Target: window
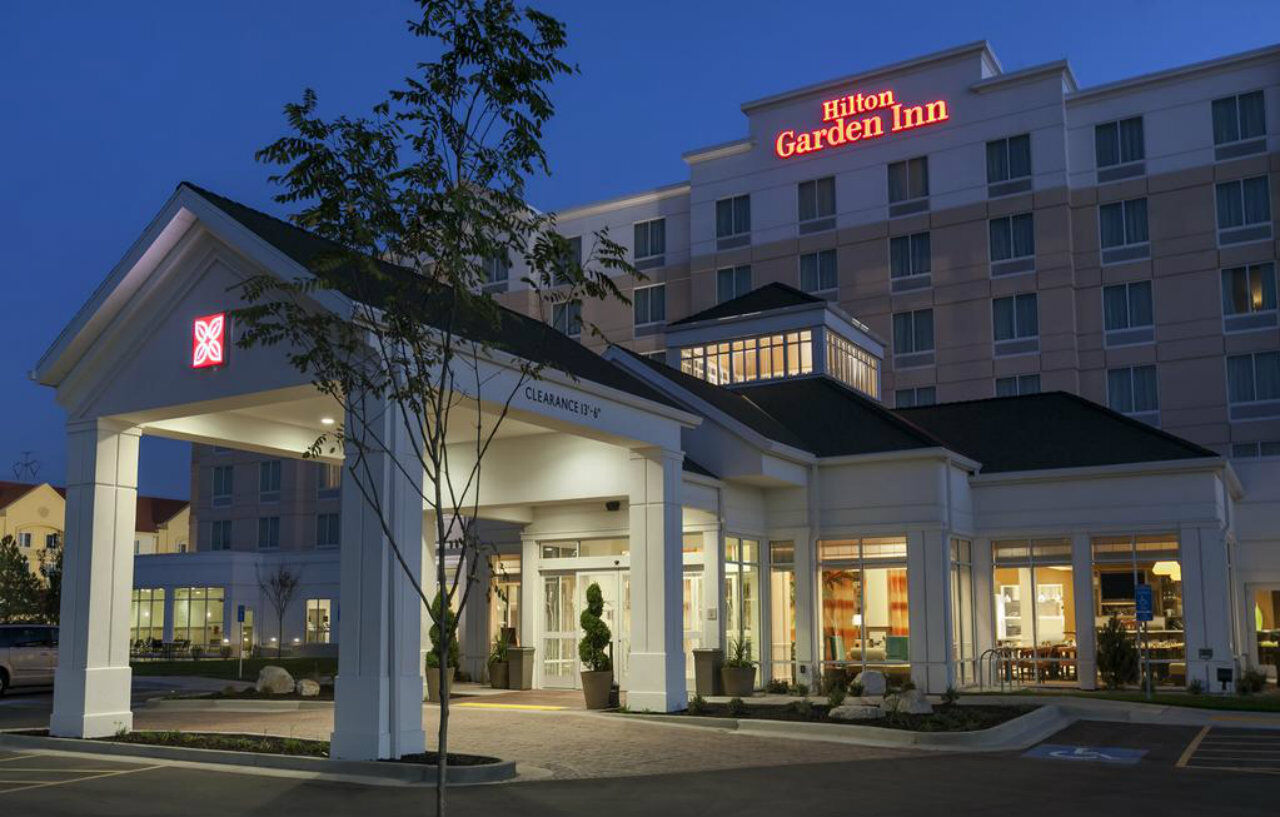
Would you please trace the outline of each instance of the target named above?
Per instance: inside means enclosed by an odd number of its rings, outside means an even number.
[[[305,606],[306,614],[305,643],[326,644],[330,643],[331,618],[332,600],[327,598],[321,599],[314,598],[306,600]]]
[[[216,506],[225,506],[231,503],[233,488],[233,466],[226,465],[213,467],[212,492],[212,504]]]
[[[258,547],[262,550],[271,550],[278,549],[280,544],[280,517],[276,516],[258,518]]]
[[[571,279],[575,277],[574,271],[581,266],[583,258],[582,253],[582,236],[576,236],[565,239],[567,244],[566,253],[560,260],[553,274],[553,285],[559,285],[569,283]]]
[[[748,264],[734,267],[722,268],[717,271],[717,302],[722,303],[745,294],[751,290],[751,268]]]
[[[337,547],[340,542],[340,515],[336,513],[322,513],[317,515],[317,529],[316,548],[330,548]]]
[[[1263,92],[1259,91],[1214,100],[1212,104],[1214,143],[1218,145],[1260,137],[1265,134],[1265,116]]]
[[[505,290],[509,278],[510,266],[510,261],[506,254],[484,259],[483,266],[483,284],[486,289],[498,289]]]
[[[173,639],[177,642],[187,642],[192,645],[217,649],[222,646],[224,617],[224,589],[220,587],[181,587],[174,590],[173,613]]]
[[[895,407],[903,408],[934,405],[936,401],[936,387],[930,386],[895,390]]]
[[[553,325],[555,329],[571,337],[578,337],[581,333],[581,301],[574,300],[566,302],[553,304]]]
[[[758,540],[742,539],[735,536],[726,536],[724,558],[724,586],[723,601],[725,636],[731,640],[740,640],[750,644],[753,658],[759,658],[760,630],[760,549]]]
[[[1041,392],[1040,374],[1035,374],[997,378],[995,382],[996,397],[1005,397],[1037,394]]]
[[[1115,202],[1099,206],[1099,212],[1101,245],[1104,249],[1141,244],[1148,241],[1147,215],[1147,202],[1145,197],[1121,202]]]
[[[47,549],[54,549],[58,547],[60,543],[60,533],[49,533],[45,535],[44,547]]]
[[[1246,179],[1219,183],[1216,188],[1217,221],[1219,230],[1267,223],[1271,220],[1269,198],[1268,180],[1265,175]]]
[[[1153,323],[1152,284],[1149,280],[1103,287],[1104,325],[1107,345],[1121,345],[1154,341]]]
[[[880,397],[879,366],[879,359],[829,329],[825,333],[827,341],[827,361],[826,374],[875,398]]]
[[[277,460],[270,460],[259,463],[259,500],[265,502],[271,502],[278,501],[281,487],[281,462]]]
[[[1224,316],[1243,315],[1276,310],[1277,300],[1274,264],[1270,262],[1262,264],[1255,264],[1222,270],[1222,299]]]
[[[993,300],[994,338],[997,342],[1038,336],[1038,309],[1037,294],[1032,293],[1000,298]]]
[[[1143,124],[1142,116],[1096,125],[1095,130],[1095,155],[1096,167],[1103,168],[1142,160],[1145,156]]]
[[[633,291],[633,302],[634,322],[636,327],[663,323],[665,319],[665,283],[653,286],[638,288]]]
[[[892,278],[900,278],[931,273],[931,244],[929,231],[910,235],[890,238],[890,269]]]
[[[820,610],[820,623],[822,634],[822,660],[825,665],[888,665],[887,674],[901,678],[906,674],[909,664],[909,616],[907,546],[905,536],[844,540],[822,540],[818,541]]]
[[[832,249],[812,253],[802,254],[800,258],[800,281],[801,289],[811,293],[816,292],[831,291],[837,289],[837,262],[836,250]]]
[[[893,318],[894,336],[894,354],[901,355],[934,350],[933,309],[926,309],[895,314]]]
[[[928,173],[928,157],[919,157],[888,164],[889,203],[908,201],[923,198],[929,196]]]
[[[987,143],[987,179],[990,184],[1031,176],[1031,155],[1029,133]]]
[[[634,258],[638,260],[654,258],[663,256],[665,252],[665,217],[637,223],[634,226]]]
[[[1033,256],[1035,255],[1033,217],[1031,212],[1007,217],[993,219],[989,221],[989,244],[990,260],[994,262]]]
[[[795,545],[793,540],[768,542],[770,588],[769,620],[771,679],[795,683],[798,679],[795,663],[796,656]]]
[[[1073,577],[1071,543],[1064,539],[1019,540],[999,540],[992,542],[992,583],[995,596],[994,625],[996,645],[1007,649],[1014,660],[1004,662],[999,671],[1015,682],[1077,681],[1076,626],[1076,602]]]
[[[140,588],[132,590],[130,628],[130,643],[134,651],[149,650],[159,645],[164,639],[164,622],[165,592],[164,588]]]
[[[831,217],[835,215],[835,194],[834,177],[826,177],[819,179],[800,183],[798,187],[798,219],[802,223]]]
[[[721,199],[716,202],[716,234],[718,238],[730,237],[749,233],[751,229],[751,211],[749,194],[729,198]]]
[[[1231,446],[1231,458],[1237,458],[1280,457],[1280,441],[1264,441],[1262,442],[1236,443]]]
[[[21,548],[32,548],[33,538],[32,533],[28,532],[20,532],[18,535],[18,543]]]
[[[211,523],[211,528],[210,549],[216,551],[221,551],[230,550],[232,545],[232,522],[229,520],[216,520]]]
[[[1280,352],[1267,352],[1227,357],[1229,402],[1235,404],[1280,400]]]
[[[318,467],[317,489],[319,497],[331,497],[339,495],[341,486],[342,466],[337,464],[327,463],[321,463]]]
[[[683,372],[714,384],[727,384],[809,374],[813,372],[813,346],[811,329],[800,331],[752,337],[697,346],[684,347],[680,351],[680,365]]]
[[[1108,370],[1108,404],[1111,409],[1126,414],[1138,414],[1156,412],[1159,407],[1156,369],[1154,365],[1141,366],[1113,369]]]
[[[1140,630],[1136,613],[1137,589],[1138,585],[1150,585],[1152,598],[1152,619],[1145,624],[1148,633],[1155,632],[1154,649],[1151,634],[1147,636],[1147,660],[1155,683],[1184,686],[1187,680],[1182,577],[1179,542],[1175,534],[1148,535],[1099,536],[1091,539],[1094,609],[1097,622],[1102,623],[1114,615],[1119,619],[1124,630],[1136,640]]]
[[[950,542],[950,556],[952,659],[956,667],[956,675],[960,686],[977,679],[976,597],[974,593],[972,563],[972,543],[967,540],[953,538]]]

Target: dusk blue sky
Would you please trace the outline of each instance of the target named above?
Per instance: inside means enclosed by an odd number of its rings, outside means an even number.
[[[422,48],[402,27],[414,6],[398,0],[221,0],[216,3],[167,2],[2,3],[0,19],[0,259],[6,306],[0,332],[0,479],[12,478],[10,466],[27,449],[41,464],[40,478],[58,482],[65,476],[64,414],[49,389],[34,386],[26,374],[183,178],[282,216],[254,151],[283,133],[281,105],[313,86],[326,114],[364,112],[411,67]],[[975,2],[636,2],[581,1],[541,5],[569,23],[570,58],[582,71],[553,89],[559,112],[546,137],[554,175],[531,184],[532,203],[547,210],[685,179],[682,151],[743,136],[742,101],[986,38],[1008,71],[1067,57],[1082,87],[1268,45],[1280,39],[1280,2]],[[189,451],[185,444],[148,439],[143,448],[141,487],[144,492],[186,497],[189,487]]]

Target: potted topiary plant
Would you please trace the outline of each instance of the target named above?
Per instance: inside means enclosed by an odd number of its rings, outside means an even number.
[[[724,661],[721,671],[724,694],[736,698],[753,695],[756,669],[756,664],[752,657],[751,643],[747,638],[730,638],[728,654]]]
[[[494,637],[488,662],[488,670],[491,687],[495,689],[505,689],[508,685],[508,675],[507,642],[501,633]]]
[[[599,584],[593,583],[586,590],[587,605],[580,615],[580,625],[584,633],[579,643],[579,657],[583,668],[580,673],[585,702],[587,709],[606,709],[609,705],[613,674],[610,656],[606,651],[611,641],[611,632],[601,617],[604,607],[603,597]]]
[[[451,685],[459,663],[459,651],[456,628],[457,623],[451,609],[442,602],[442,596],[438,593],[432,603],[431,612],[433,623],[429,631],[429,636],[432,646],[426,658],[427,672],[428,701],[438,702],[442,700],[442,686],[444,696],[450,695]],[[444,630],[442,626],[449,632],[449,643],[446,657],[447,661],[442,685],[439,659],[440,645]]]

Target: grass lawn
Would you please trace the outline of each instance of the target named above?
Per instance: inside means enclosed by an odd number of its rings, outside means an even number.
[[[238,675],[240,662],[235,659],[211,659],[196,661],[140,661],[132,664],[133,676],[198,676],[233,680],[242,677]],[[262,667],[270,665],[282,667],[297,679],[322,675],[334,675],[337,671],[337,657],[295,657],[269,658],[246,658],[243,662],[243,680],[254,681]]]
[[[1004,694],[1034,697],[1047,695],[1118,701],[1228,711],[1280,712],[1280,692],[1269,690],[1265,693],[1245,696],[1241,695],[1193,695],[1184,693],[1156,692],[1149,701],[1143,692],[1136,690],[1102,690],[1093,692],[1080,690],[1021,690]],[[965,693],[967,697],[1000,693]]]

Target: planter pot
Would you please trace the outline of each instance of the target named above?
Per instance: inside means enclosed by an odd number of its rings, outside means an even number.
[[[509,664],[505,661],[489,663],[488,667],[490,684],[492,689],[506,689],[508,686],[508,674]]]
[[[611,670],[604,671],[581,671],[580,674],[586,709],[591,710],[607,709],[610,704],[610,697],[613,679],[613,674]]]
[[[508,647],[508,689],[528,690],[532,688],[534,654],[535,650],[531,647]]]
[[[721,672],[723,661],[723,651],[715,648],[701,648],[693,650],[695,669],[695,692],[703,696],[722,695]]]
[[[426,674],[428,693],[427,700],[433,702],[440,702],[442,697],[440,693],[440,685],[439,668],[427,667]],[[450,694],[452,683],[457,670],[456,667],[447,667],[445,676],[444,692],[446,696]]]
[[[749,697],[754,693],[755,667],[721,667],[721,674],[723,689],[723,694],[732,697]]]

